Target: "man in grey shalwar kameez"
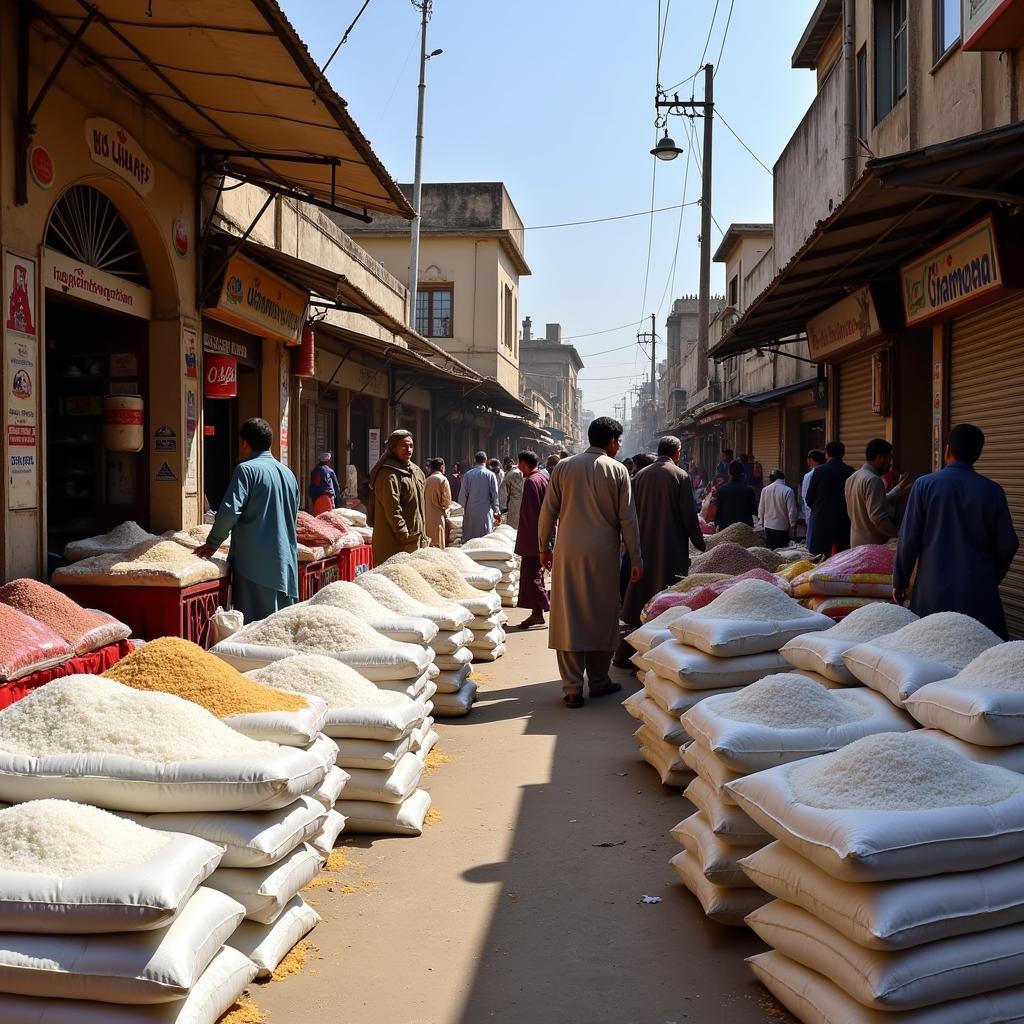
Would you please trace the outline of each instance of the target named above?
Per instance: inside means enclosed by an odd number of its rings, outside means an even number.
[[[555,649],[567,707],[582,707],[585,678],[592,698],[620,691],[622,685],[609,679],[609,666],[619,639],[619,596],[618,585],[620,538],[624,539],[632,563],[631,579],[636,582],[644,574],[638,527],[627,468],[615,460],[624,427],[618,421],[602,416],[591,423],[587,434],[591,445],[585,452],[559,462],[554,468],[539,518],[538,539],[544,565],[552,570],[549,648]],[[557,524],[558,532],[553,557],[548,548]]]
[[[463,474],[460,491],[460,502],[464,509],[462,538],[463,542],[483,536],[491,532],[500,521],[497,478],[487,467],[487,455],[483,452],[477,452],[475,458],[475,467]]]

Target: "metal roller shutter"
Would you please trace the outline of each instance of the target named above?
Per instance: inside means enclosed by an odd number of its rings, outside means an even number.
[[[873,438],[885,436],[885,421],[883,417],[874,413],[871,407],[871,384],[872,354],[868,353],[851,358],[840,365],[838,386],[839,430],[838,439],[846,445],[846,462],[858,468],[863,462],[867,442]]]
[[[976,469],[1004,486],[1018,535],[1024,538],[1024,461],[1021,457],[1021,433],[1024,404],[1024,296],[991,306],[953,321],[951,353],[950,426],[963,422],[974,423],[986,433],[986,444]],[[1011,638],[1024,637],[1024,555],[1018,554],[1004,583],[1002,592]]]
[[[780,410],[777,406],[755,413],[753,420],[751,458],[761,463],[766,484],[768,474],[780,465]]]

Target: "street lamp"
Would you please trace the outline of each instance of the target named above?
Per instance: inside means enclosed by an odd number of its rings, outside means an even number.
[[[675,144],[674,140],[668,136],[666,126],[663,138],[659,140],[655,148],[650,151],[652,155],[661,160],[670,161],[682,154],[683,150]]]

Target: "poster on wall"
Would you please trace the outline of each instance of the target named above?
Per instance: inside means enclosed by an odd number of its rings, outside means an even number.
[[[6,400],[6,428],[8,475],[8,506],[12,511],[37,508],[38,478],[38,347],[36,291],[36,261],[5,250],[3,262],[3,324]]]
[[[368,432],[368,463],[371,468],[376,464],[380,457],[381,451],[381,432],[380,428],[371,428]]]
[[[290,404],[289,381],[289,361],[283,357],[280,364],[280,410],[281,414],[280,423],[280,460],[285,466],[289,465],[289,422]]]
[[[185,437],[184,441],[185,477],[185,496],[195,496],[198,491],[198,453],[197,430],[197,384],[190,380],[186,385],[185,394]]]

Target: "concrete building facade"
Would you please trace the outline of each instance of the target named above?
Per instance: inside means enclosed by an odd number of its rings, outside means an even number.
[[[584,364],[574,345],[563,342],[561,324],[546,323],[544,338],[533,337],[531,317],[523,319],[520,347],[522,390],[542,393],[547,396],[555,412],[554,421],[550,426],[554,428],[553,436],[571,452],[577,450],[581,440],[580,423],[581,393],[578,382],[578,375]]]

